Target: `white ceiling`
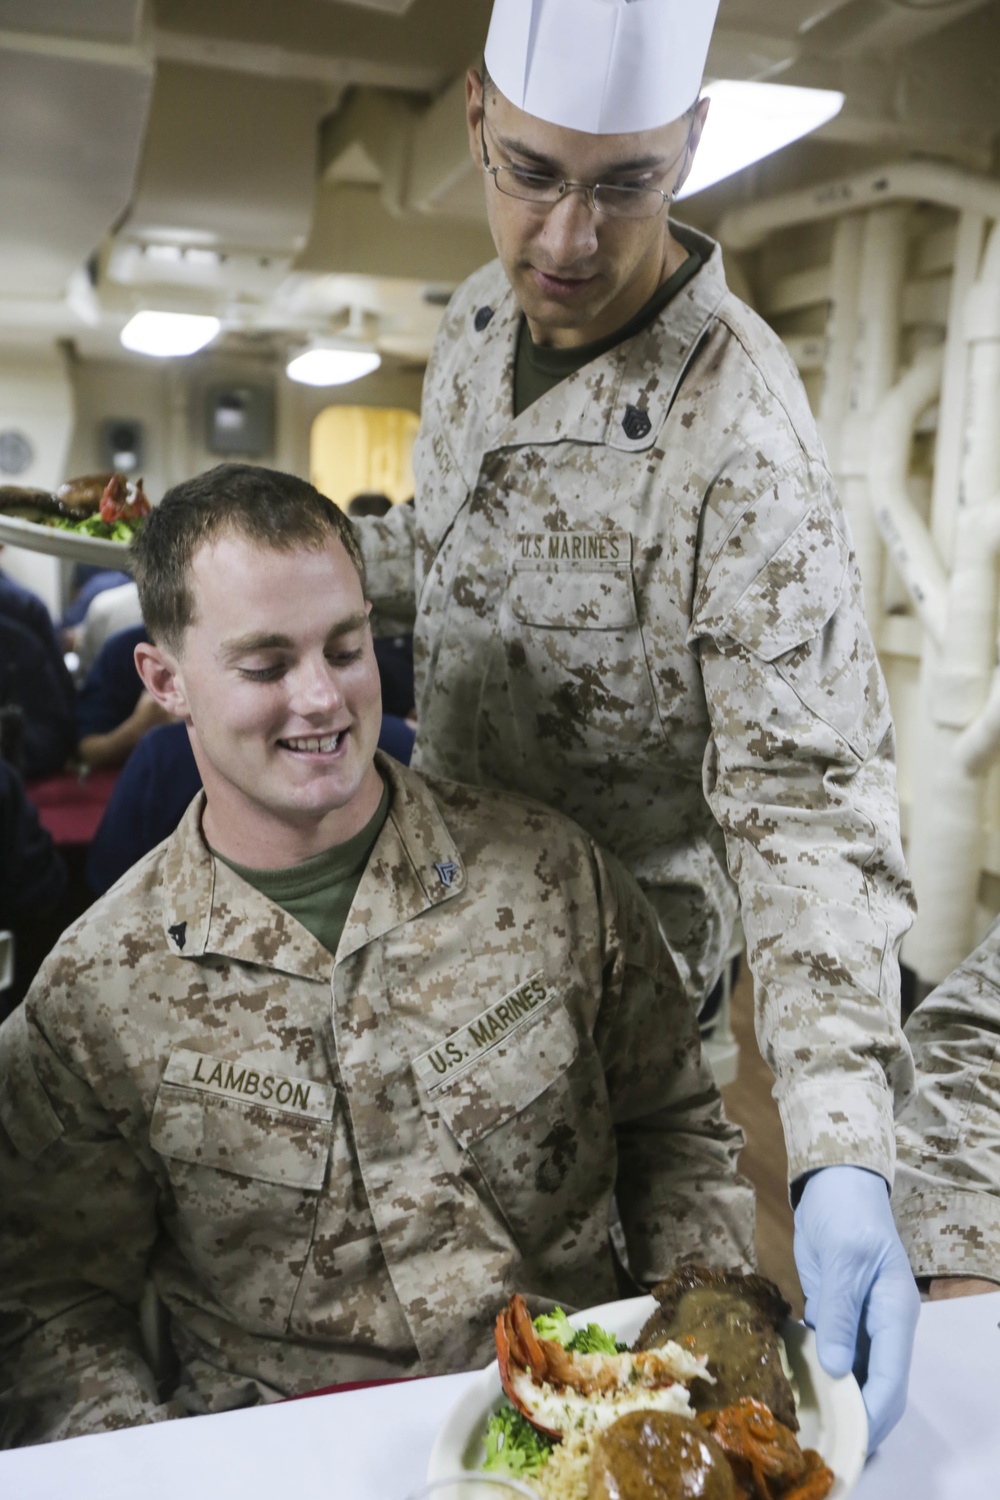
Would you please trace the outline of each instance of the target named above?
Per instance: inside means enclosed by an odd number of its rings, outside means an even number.
[[[492,253],[482,210],[480,181],[467,154],[463,123],[463,77],[485,39],[489,0],[88,0],[0,0],[0,339],[9,344],[46,344],[68,338],[83,358],[117,349],[117,331],[136,306],[152,305],[217,311],[232,336],[249,331],[279,346],[306,333],[337,329],[355,307],[386,354],[423,360],[440,316],[441,295]],[[1000,5],[978,0],[724,0],[708,66],[713,76],[764,77],[841,87],[847,95],[845,110],[815,141],[791,148],[771,171],[796,179],[915,152],[932,152],[987,172],[995,169],[1000,118]],[[751,180],[736,180],[685,205],[705,222],[750,189]]]

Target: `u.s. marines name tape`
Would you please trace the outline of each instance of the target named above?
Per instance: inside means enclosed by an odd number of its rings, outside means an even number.
[[[171,1054],[164,1076],[165,1082],[204,1093],[221,1095],[248,1103],[259,1104],[320,1119],[327,1119],[331,1115],[334,1091],[330,1085],[313,1079],[304,1079],[270,1071],[260,1058],[220,1058],[189,1048],[176,1048]]]
[[[518,537],[519,551],[522,559],[580,562],[627,562],[630,557],[630,539],[626,532],[585,532],[566,532],[521,533]]]
[[[479,1013],[474,1019],[416,1058],[412,1064],[415,1075],[428,1092],[432,1092],[480,1059],[547,1009],[556,997],[556,992],[546,983],[543,972],[539,970],[493,1005]]]

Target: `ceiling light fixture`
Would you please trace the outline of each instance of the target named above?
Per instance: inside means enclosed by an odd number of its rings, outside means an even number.
[[[687,197],[760,160],[825,124],[841,110],[845,96],[839,91],[748,81],[720,80],[707,84],[702,93],[711,99],[709,113],[689,177],[677,197]]]
[[[381,355],[370,349],[316,343],[293,357],[286,366],[286,375],[295,382],[319,387],[345,384],[363,377],[377,369],[381,363]]]
[[[206,346],[220,331],[221,321],[212,316],[145,310],[141,310],[133,316],[119,334],[121,345],[132,351],[160,358],[191,355]]]

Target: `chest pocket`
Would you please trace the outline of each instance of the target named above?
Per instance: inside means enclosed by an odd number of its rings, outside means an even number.
[[[630,560],[631,537],[615,532],[610,538],[587,534],[558,537],[522,536],[501,609],[500,626],[507,694],[516,721],[524,755],[534,760],[548,748],[563,764],[567,753],[586,760],[618,762],[657,743],[657,718],[652,683],[646,660]],[[579,557],[534,557],[533,547],[571,548],[575,542]],[[617,554],[612,558],[590,558],[587,551],[600,546]]]
[[[509,584],[510,609],[514,619],[522,624],[556,630],[633,631],[639,627],[631,571],[627,565],[598,561],[586,561],[576,565],[518,560],[514,567]]]
[[[169,1180],[172,1200],[163,1209],[169,1232],[200,1281],[232,1312],[257,1331],[269,1333],[286,1328],[296,1291],[307,1261],[320,1194],[327,1176],[336,1092],[327,1084],[291,1079],[241,1061],[211,1058],[183,1047],[173,1051],[152,1110],[149,1142]],[[201,1086],[214,1076],[218,1085]]]
[[[580,1037],[563,1002],[559,1001],[500,1043],[469,1068],[426,1093],[426,1105],[441,1118],[460,1149],[476,1166],[480,1191],[484,1186],[525,1254],[548,1240],[554,1222],[567,1222],[580,1215],[612,1185],[615,1168],[610,1117],[599,1059],[589,1039]]]
[[[261,1104],[196,1094],[166,1082],[161,1087],[151,1121],[150,1144],[161,1156],[194,1166],[226,1172],[263,1183],[315,1192],[323,1187],[333,1123],[292,1116]]]
[[[427,1095],[461,1147],[467,1149],[523,1112],[559,1079],[576,1058],[578,1049],[578,1037],[563,1003],[557,1002],[532,1021],[519,1027],[507,1038],[500,1040],[470,1067],[440,1086],[427,1088]]]

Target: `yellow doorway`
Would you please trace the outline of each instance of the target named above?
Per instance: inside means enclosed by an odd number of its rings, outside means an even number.
[[[396,504],[413,496],[412,448],[419,424],[418,414],[406,409],[336,405],[326,408],[315,419],[311,430],[310,451],[311,480],[316,487],[346,511],[348,503],[353,496],[365,491],[383,492]]]

